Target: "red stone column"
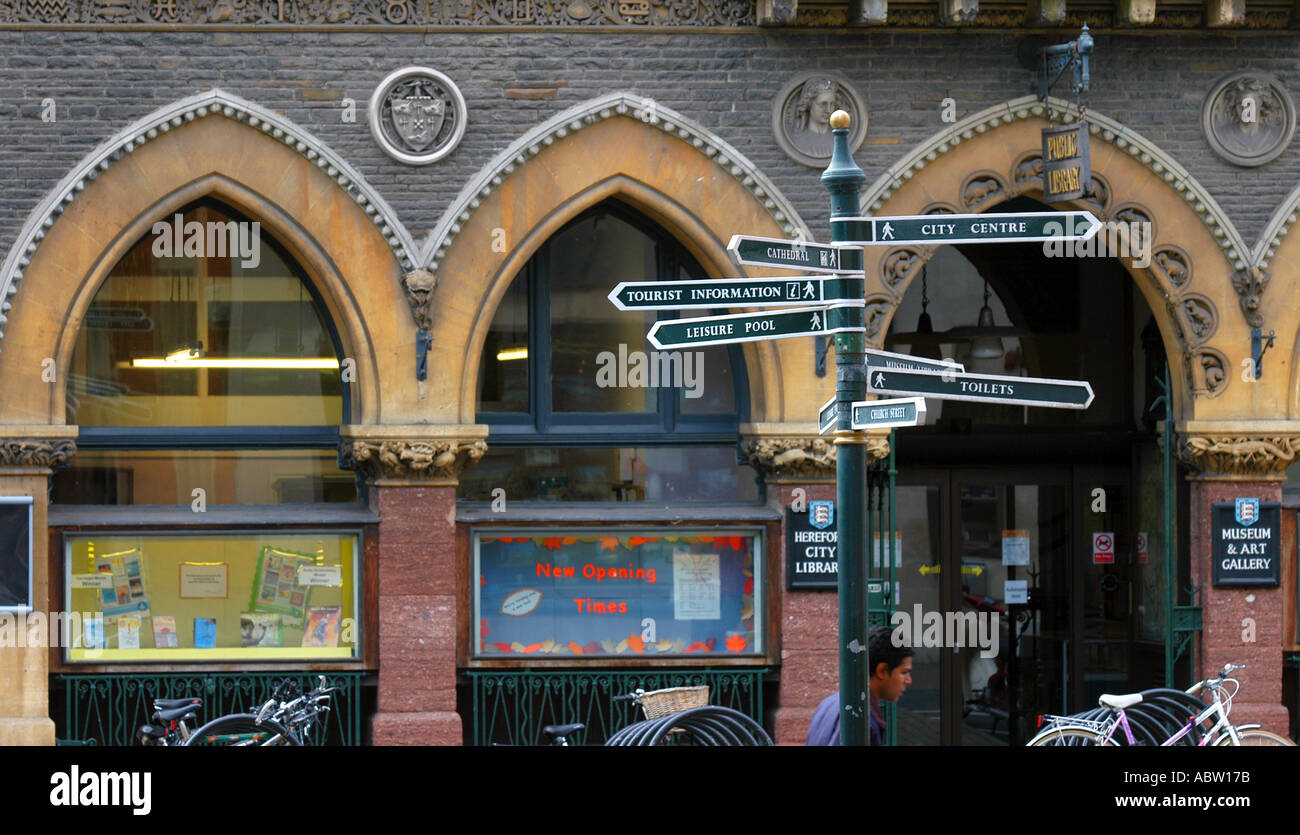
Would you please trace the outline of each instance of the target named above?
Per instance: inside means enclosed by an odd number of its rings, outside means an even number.
[[[1245,664],[1247,668],[1234,674],[1241,684],[1239,695],[1233,700],[1231,717],[1234,724],[1259,723],[1267,730],[1286,735],[1289,728],[1289,711],[1282,703],[1283,653],[1283,615],[1287,590],[1282,587],[1242,588],[1215,588],[1212,584],[1212,504],[1233,501],[1237,498],[1257,498],[1263,503],[1281,501],[1281,481],[1210,480],[1204,476],[1191,482],[1190,509],[1191,520],[1190,541],[1192,585],[1201,587],[1196,602],[1202,606],[1203,627],[1197,649],[1197,676],[1203,678],[1214,674],[1226,664]],[[1294,556],[1279,547],[1278,551],[1283,565]],[[1254,641],[1247,640],[1253,620]]]
[[[462,721],[456,709],[457,602],[455,498],[458,473],[484,455],[486,444],[469,426],[346,426],[341,428],[340,463],[365,475],[372,507],[378,514],[378,586],[373,597],[378,610],[378,706],[371,724],[374,745],[462,745]]]
[[[372,498],[380,516],[378,550],[379,670],[378,711],[373,721],[373,740],[376,745],[462,745],[463,738],[461,719],[456,710],[456,643],[455,486],[376,486]]]

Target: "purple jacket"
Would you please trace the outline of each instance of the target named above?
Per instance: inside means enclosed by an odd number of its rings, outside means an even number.
[[[839,720],[840,716],[839,693],[835,692],[824,699],[818,706],[811,720],[806,743],[809,746],[840,746]],[[875,697],[872,693],[869,697],[870,709],[870,745],[875,746],[883,745],[884,720]]]

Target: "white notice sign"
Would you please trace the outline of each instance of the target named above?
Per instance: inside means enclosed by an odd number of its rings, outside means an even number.
[[[329,566],[311,566],[301,565],[298,570],[298,584],[302,586],[316,586],[337,587],[342,585],[341,572],[341,566],[337,565]]]
[[[91,574],[75,574],[71,576],[71,587],[75,589],[104,588],[113,588],[113,575],[108,573],[93,573]]]
[[[883,553],[883,544],[886,540],[881,531],[876,531],[872,533],[874,538],[873,561],[873,566],[877,568],[887,567],[887,562]],[[901,568],[901,532],[896,531],[892,551],[894,568]]]
[[[1027,604],[1029,601],[1028,586],[1028,580],[1006,580],[1004,583],[1004,602],[1007,604]]]
[[[1026,530],[1003,530],[1002,535],[1002,564],[1009,566],[1030,565],[1030,533]]]
[[[694,554],[685,549],[675,549],[673,556],[673,577],[674,615],[675,620],[720,620],[720,562],[718,554]]]

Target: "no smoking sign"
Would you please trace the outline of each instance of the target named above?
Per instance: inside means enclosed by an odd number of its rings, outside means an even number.
[[[1092,544],[1092,564],[1111,564],[1115,563],[1114,542],[1114,533],[1103,533],[1093,533]]]

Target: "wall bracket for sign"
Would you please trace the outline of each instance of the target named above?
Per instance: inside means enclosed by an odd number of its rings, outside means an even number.
[[[1088,90],[1090,79],[1090,58],[1094,42],[1087,25],[1085,23],[1078,38],[1067,43],[1044,47],[1039,50],[1037,73],[1035,81],[1031,88],[1045,104],[1052,88],[1068,68],[1073,70],[1072,90],[1076,93],[1076,101],[1081,92]]]

